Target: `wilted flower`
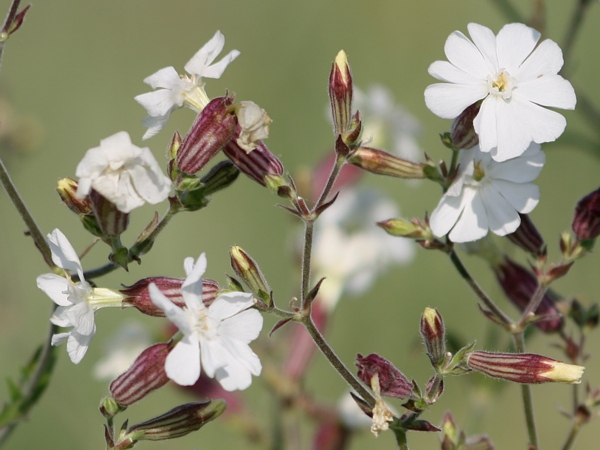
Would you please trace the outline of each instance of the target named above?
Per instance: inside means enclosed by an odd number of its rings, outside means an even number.
[[[373,385],[372,379],[377,375],[378,379],[378,383],[381,395],[396,398],[408,398],[412,393],[413,389],[413,385],[404,375],[401,371],[396,368],[392,363],[376,354],[371,354],[365,357],[358,353],[356,364],[358,368],[358,377],[369,386]]]
[[[494,161],[488,153],[482,153],[479,147],[461,151],[459,171],[455,180],[444,195],[431,215],[430,222],[431,229],[435,235],[441,237],[448,233],[451,240],[455,242],[467,242],[477,240],[487,235],[488,230],[502,236],[514,232],[520,224],[519,213],[529,213],[536,207],[539,200],[539,188],[531,182],[538,176],[545,162],[545,155],[537,144],[531,144],[527,151],[520,156],[503,162]]]
[[[457,117],[469,106],[482,99],[481,108],[474,120],[475,130],[479,136],[479,144],[482,152],[490,152],[495,160],[502,161],[519,156],[528,148],[531,142],[540,143],[554,141],[563,133],[567,120],[561,115],[542,106],[574,110],[576,102],[575,93],[570,83],[558,74],[563,64],[562,52],[556,43],[548,39],[535,48],[541,34],[534,29],[518,23],[505,25],[496,36],[486,27],[471,22],[468,26],[472,41],[459,31],[452,32],[445,44],[445,51],[448,61],[435,61],[429,68],[429,73],[443,83],[429,85],[425,91],[425,100],[429,109],[441,118],[452,119]]]
[[[143,125],[148,128],[143,138],[145,140],[155,135],[162,130],[172,112],[177,109],[186,106],[199,113],[207,105],[210,100],[205,91],[202,78],[220,78],[225,69],[240,53],[237,49],[230,52],[222,58],[218,63],[212,64],[224,47],[225,38],[218,30],[211,40],[206,43],[187,63],[184,67],[190,76],[184,75],[180,76],[172,66],[161,69],[144,80],[146,84],[150,85],[155,91],[136,96],[135,100],[147,110],[148,116],[143,120]]]
[[[78,364],[84,356],[95,333],[94,311],[103,307],[121,307],[123,296],[111,290],[100,288],[93,288],[85,281],[81,264],[76,252],[61,230],[55,229],[48,237],[48,243],[51,249],[53,263],[65,270],[65,277],[50,273],[42,275],[37,278],[37,286],[49,296],[58,306],[50,319],[52,323],[61,327],[73,327],[70,331],[53,335],[52,340],[52,345],[59,345],[66,342],[69,356],[73,363]],[[69,272],[76,272],[79,282],[75,283],[71,279]]]
[[[264,139],[268,138],[269,132],[269,126],[272,121],[264,109],[260,108],[257,104],[251,101],[242,101],[236,109],[236,113],[239,125],[241,129],[237,138],[238,145],[248,153],[255,149],[259,142]]]
[[[149,286],[151,299],[179,329],[185,336],[176,345],[167,358],[165,367],[168,377],[180,385],[193,385],[200,376],[201,365],[208,377],[215,377],[226,390],[244,390],[251,384],[251,375],[259,376],[262,367],[258,358],[247,344],[257,337],[262,327],[263,319],[259,312],[251,308],[254,304],[253,295],[239,292],[231,292],[220,295],[208,308],[202,303],[202,275],[206,268],[206,258],[203,253],[194,264],[193,258],[186,258],[184,265],[187,276],[181,288],[186,307],[180,308],[165,296],[154,283]]]
[[[116,205],[120,211],[127,213],[145,203],[155,204],[161,202],[167,198],[171,187],[171,180],[163,174],[156,160],[148,148],[140,148],[132,144],[129,134],[125,132],[120,132],[100,141],[100,146],[87,151],[84,157],[77,167],[76,174],[79,178],[77,193],[80,198],[86,197],[92,188],[108,200]]]

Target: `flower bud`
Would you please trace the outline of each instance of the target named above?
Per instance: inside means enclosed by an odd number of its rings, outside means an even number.
[[[358,377],[369,386],[371,386],[373,377],[377,374],[382,396],[398,398],[405,398],[411,396],[413,389],[413,384],[390,362],[376,354],[371,354],[365,357],[359,354],[357,356]]]
[[[599,189],[591,193],[579,201],[575,209],[574,217],[572,225],[573,230],[580,240],[589,240],[594,239],[600,235],[600,187]]]
[[[426,347],[427,353],[433,366],[437,367],[443,362],[446,355],[445,338],[445,328],[442,316],[436,309],[426,308],[421,318],[420,331],[422,338]]]
[[[416,218],[410,221],[402,219],[390,219],[385,221],[377,222],[377,225],[386,231],[389,235],[411,238],[421,240],[433,240],[434,238],[430,228],[427,226],[422,225],[419,219]]]
[[[352,111],[353,84],[349,66],[345,52],[342,49],[337,55],[333,64],[329,79],[329,94],[334,126],[334,135],[343,135],[349,130],[351,121]]]
[[[268,149],[262,141],[258,143],[256,148],[252,152],[248,153],[239,146],[235,139],[232,139],[223,150],[225,154],[243,173],[260,184],[266,186],[265,176],[270,175],[280,177],[283,181],[284,168],[282,164]]]
[[[228,108],[233,102],[233,96],[215,98],[199,113],[180,146],[177,153],[176,165],[179,170],[188,174],[194,174],[204,167],[210,159],[218,153],[233,137],[236,127],[236,119],[234,115],[229,113]]]
[[[268,304],[270,303],[270,294],[271,290],[256,261],[242,249],[238,246],[233,246],[230,251],[231,266],[236,273],[247,285],[252,291],[256,295]]]
[[[186,306],[181,292],[181,287],[184,280],[179,278],[159,277],[149,277],[138,281],[133,285],[119,291],[127,297],[122,302],[136,308],[144,314],[156,317],[165,317],[164,312],[153,303],[150,297],[149,288],[150,283],[154,283],[165,296],[175,304],[180,307]],[[209,279],[202,279],[202,299],[204,304],[208,307],[215,299],[220,288],[217,282]]]
[[[520,224],[516,231],[507,235],[507,238],[516,245],[520,247],[527,252],[533,254],[538,255],[542,253],[545,246],[543,239],[539,232],[527,214],[519,214],[520,220]]]
[[[237,144],[248,153],[255,149],[259,141],[268,138],[269,132],[269,126],[273,121],[267,114],[265,110],[261,108],[255,103],[251,101],[242,101],[235,109],[238,122],[241,129],[236,140]]]
[[[130,439],[134,442],[142,440],[156,441],[176,438],[181,437],[199,429],[205,424],[221,415],[225,411],[227,404],[221,399],[211,401],[190,403],[179,406],[162,415],[144,422],[135,425],[128,429],[125,435],[125,439]]]
[[[231,161],[220,161],[204,176],[200,179],[203,185],[203,192],[204,196],[208,196],[231,185],[237,178],[240,172]]]
[[[118,413],[125,409],[119,405],[114,398],[106,396],[102,398],[101,403],[99,409],[104,418],[110,419],[114,417]]]
[[[94,189],[89,192],[88,198],[92,206],[93,212],[97,222],[104,237],[114,236],[118,236],[127,229],[129,222],[129,213],[125,213],[119,210],[116,205],[108,200]]]
[[[382,150],[366,147],[361,147],[352,153],[348,160],[352,164],[372,173],[408,179],[420,179],[425,178],[422,164],[412,162],[402,159]]]
[[[78,185],[78,182],[69,178],[63,178],[57,182],[57,191],[64,204],[73,212],[81,216],[93,214],[92,205],[88,197],[82,199],[77,197],[76,193]]]
[[[524,384],[535,384],[549,382],[557,382],[573,384],[579,384],[585,367],[563,363],[537,354],[523,353],[499,353],[480,351],[474,351],[467,356],[467,365],[470,369],[478,371],[492,377]]]
[[[453,122],[450,133],[453,147],[460,149],[470,149],[479,143],[479,138],[474,129],[473,122],[479,111],[482,102],[477,102],[466,108]]]
[[[503,261],[498,265],[494,269],[497,279],[507,296],[520,311],[524,311],[527,307],[538,285],[537,278],[528,270],[505,257]],[[555,332],[561,330],[564,324],[563,318],[555,303],[557,297],[548,289],[535,313],[541,317],[541,319],[532,323],[541,330],[547,333]]]
[[[143,351],[128,370],[115,379],[110,385],[109,389],[112,396],[120,406],[128,406],[140,400],[153,391],[161,387],[169,381],[165,369],[165,363],[170,350],[169,344],[161,343],[152,346]]]

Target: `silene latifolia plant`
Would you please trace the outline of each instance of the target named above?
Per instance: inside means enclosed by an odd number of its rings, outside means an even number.
[[[169,66],[143,80],[152,90],[134,98],[146,111],[144,141],[160,133],[171,114],[186,106],[197,114],[187,134],[174,133],[168,149],[166,167],[161,167],[148,147],[139,147],[125,130],[92,143],[74,170],[74,177],[59,180],[57,190],[64,204],[77,215],[86,232],[109,247],[106,265],[88,269],[59,227],[44,236],[2,165],[2,182],[49,269],[37,277],[37,286],[54,304],[48,338],[23,369],[21,381],[11,383],[11,394],[0,414],[0,444],[6,441],[51,383],[57,349],[64,346],[72,363],[79,364],[94,341],[96,311],[107,308],[144,314],[163,321],[167,337],[156,343],[146,333],[124,367],[103,361],[102,373],[113,377],[100,404],[106,449],[129,449],[145,441],[174,439],[195,431],[214,420],[246,423],[241,432],[266,449],[292,442],[296,433],[286,434],[286,423],[264,424],[240,395],[259,376],[282,410],[297,409],[316,424],[311,449],[348,449],[354,435],[367,428],[375,435],[392,432],[398,449],[408,449],[410,433],[427,432],[433,435],[429,449],[491,449],[493,436],[466,436],[449,412],[430,411],[444,392],[445,377],[477,373],[522,386],[523,422],[529,437],[523,448],[540,449],[531,384],[558,383],[573,384],[573,405],[565,413],[572,427],[561,448],[571,449],[580,430],[597,413],[600,391],[591,379],[580,388],[584,371],[586,337],[598,325],[598,307],[564,299],[549,287],[590,252],[600,232],[600,189],[586,194],[575,208],[572,229],[560,235],[560,262],[547,261],[547,245],[528,215],[538,204],[541,194],[535,182],[546,161],[542,145],[559,139],[567,122],[556,109],[574,110],[578,99],[570,82],[558,73],[564,65],[561,47],[522,22],[505,25],[497,34],[483,25],[469,23],[464,32],[452,31],[443,47],[447,60],[432,62],[428,73],[437,80],[424,91],[425,104],[435,115],[452,121],[441,139],[449,161],[435,161],[419,150],[417,138],[422,128],[410,113],[395,103],[386,87],[357,91],[345,52],[336,55],[328,82],[333,135],[330,152],[313,172],[309,183],[298,184],[265,143],[272,119],[254,101],[239,101],[231,91],[212,98],[207,91],[209,79],[219,78],[241,53],[234,49],[219,59],[226,41],[219,31],[179,70]],[[394,365],[402,363],[400,355],[358,354],[353,364],[341,361],[325,337],[329,320],[340,299],[367,291],[383,271],[411,261],[418,248],[445,253],[458,274],[473,291],[481,317],[513,339],[504,352],[479,347],[474,341],[457,345],[438,310],[425,304],[418,329],[432,368],[428,380],[413,381]],[[121,288],[103,286],[100,277],[148,257],[156,239],[175,216],[206,209],[214,195],[235,183],[255,182],[280,198],[282,205],[304,228],[298,240],[299,284],[293,301],[272,291],[258,261],[237,245],[230,249],[232,276],[220,283],[203,277],[209,263],[201,248],[190,250],[179,279],[153,275]],[[432,214],[409,220],[401,218],[396,204],[378,192],[360,187],[358,181],[368,173],[403,179],[432,181],[442,187],[439,203],[426,206]],[[348,393],[336,407],[312,396],[302,385],[310,360],[319,351],[331,364]],[[169,383],[184,388],[199,398],[136,424],[121,419],[127,409]],[[504,311],[467,271],[456,249],[482,257],[517,310]],[[132,213],[146,202],[166,210],[150,222],[131,245],[120,240]],[[563,354],[563,361],[526,351],[526,335],[541,331]],[[21,9],[14,0],[0,35],[0,51],[21,25],[29,7]],[[527,268],[503,252],[491,235],[506,239],[530,261]],[[265,314],[279,319],[270,333],[262,329]],[[112,351],[128,354],[127,339],[119,338]],[[268,339],[274,332],[281,336],[276,343]],[[391,152],[381,148],[387,140]]]

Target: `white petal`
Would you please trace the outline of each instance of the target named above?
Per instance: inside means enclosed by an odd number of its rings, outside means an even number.
[[[214,377],[217,370],[222,367],[226,366],[230,362],[231,356],[224,348],[220,340],[207,340],[201,338],[200,342],[201,348],[201,362],[204,372],[210,377]]]
[[[469,106],[487,96],[487,88],[483,85],[464,85],[445,83],[437,83],[427,87],[425,91],[425,101],[427,106],[433,113],[442,118],[449,119],[455,118]]]
[[[520,104],[516,102],[514,98],[509,102],[505,101],[500,98],[496,98],[494,102],[496,120],[497,148],[490,152],[495,161],[502,161],[522,155],[529,146],[533,139],[530,125],[532,121],[524,120],[520,113],[523,109]]]
[[[205,70],[202,75],[203,77],[216,79],[220,78],[222,74],[228,65],[240,55],[240,52],[237,50],[232,50],[226,55],[217,63],[212,65]]]
[[[258,337],[263,325],[263,317],[256,309],[249,309],[244,311],[243,311],[234,316],[222,321],[219,327],[219,335],[223,336],[243,342],[247,344]]]
[[[146,202],[152,204],[156,204],[166,200],[170,191],[171,185],[170,179],[164,175],[158,166],[158,164],[148,149],[146,149],[150,155],[152,162],[148,162],[144,161],[144,165],[140,164],[130,168],[129,171],[134,182],[136,194]],[[149,168],[149,163],[152,164]]]
[[[202,77],[206,69],[217,57],[224,47],[225,39],[221,32],[217,31],[213,37],[188,61],[184,67],[187,72],[194,75]]]
[[[472,40],[482,54],[487,65],[486,67],[489,74],[495,74],[498,70],[496,50],[496,37],[490,29],[484,26],[470,22],[467,27]]]
[[[149,284],[149,292],[152,302],[165,313],[168,319],[176,325],[186,336],[191,335],[193,331],[188,314],[185,311],[174,304],[164,295],[154,283]]]
[[[444,195],[435,209],[432,213],[430,219],[430,227],[435,236],[441,237],[446,235],[456,223],[462,212],[464,205],[462,197],[456,197]]]
[[[38,276],[36,280],[38,288],[40,289],[50,297],[55,304],[62,306],[69,306],[72,304],[68,299],[68,282],[66,279],[55,274],[45,274]]]
[[[67,342],[68,339],[70,335],[70,332],[65,332],[63,333],[58,333],[53,335],[52,338],[51,342],[52,346],[57,346]]]
[[[231,354],[232,358],[229,360],[240,364],[251,373],[256,376],[260,375],[262,368],[262,366],[258,357],[247,344],[232,339],[222,338],[221,341],[225,349]]]
[[[215,377],[226,391],[245,390],[251,385],[252,377],[249,371],[238,362],[234,360],[231,363],[224,367],[217,369],[215,373]]]
[[[493,184],[494,184],[502,196],[511,204],[514,209],[523,214],[526,214],[530,212],[536,207],[539,202],[540,194],[538,186],[531,183],[517,184],[500,180],[494,180]]]
[[[494,185],[489,185],[480,190],[481,199],[485,206],[490,229],[496,234],[503,236],[513,232],[517,229],[520,223],[520,219],[515,209],[503,196],[499,194]]]
[[[187,275],[182,287],[186,287],[197,283],[202,280],[202,276],[205,272],[207,267],[207,261],[206,254],[202,253],[198,258],[195,263],[193,258],[189,257],[184,260],[184,269]]]
[[[489,226],[485,207],[480,197],[475,189],[469,188],[464,188],[464,198],[465,206],[459,219],[449,235],[450,239],[455,242],[469,242],[480,239],[487,234]]]
[[[519,83],[516,94],[519,99],[527,100],[542,106],[553,107],[571,110],[575,108],[576,102],[576,96],[573,88],[570,82],[558,75],[545,75],[524,83]]]
[[[501,29],[496,38],[496,46],[499,68],[507,70],[511,75],[515,73],[527,57],[533,50],[540,37],[540,33],[534,29],[519,23],[507,24]]]
[[[164,116],[168,114],[176,107],[182,107],[184,99],[181,95],[175,95],[173,91],[164,89],[154,91],[139,95],[134,98],[137,102],[145,108],[149,115],[155,117]]]
[[[74,249],[64,234],[59,229],[55,229],[52,233],[48,234],[48,243],[52,252],[52,258],[54,263],[58,266],[66,270],[77,273],[81,278],[82,274],[82,267],[78,256]]]
[[[476,77],[458,68],[446,61],[435,61],[429,66],[428,71],[430,75],[441,81],[458,84],[473,85],[481,84],[484,85],[484,80]]]
[[[154,89],[162,88],[165,89],[171,89],[179,87],[182,81],[179,75],[176,70],[172,67],[168,67],[161,69],[144,79],[144,83],[148,84]]]
[[[516,183],[525,183],[530,182],[537,178],[542,169],[545,162],[545,153],[539,150],[540,144],[532,143],[527,151],[522,156],[499,163],[490,165],[486,171],[486,175],[495,180],[504,180]],[[533,153],[527,153],[533,146],[538,150]]]
[[[562,52],[559,46],[553,40],[546,39],[538,46],[519,68],[513,75],[518,80],[519,86],[523,83],[529,81],[534,80],[541,76],[556,75],[562,67],[564,62]]]
[[[229,292],[218,296],[209,308],[209,315],[218,320],[225,320],[246,309],[254,305],[253,296],[251,293]]]
[[[479,147],[482,152],[489,152],[498,145],[496,111],[496,102],[499,100],[493,96],[489,96],[482,102],[479,113],[478,113],[473,122],[475,130],[479,137]]]
[[[486,79],[489,73],[488,64],[479,50],[463,33],[455,30],[447,39],[445,45],[444,50],[449,62],[461,70],[470,74],[479,79]]]
[[[94,330],[90,335],[82,335],[74,330],[71,331],[67,341],[67,351],[71,360],[74,364],[78,364],[81,361],[88,349],[95,332],[95,327]]]
[[[514,105],[512,109],[515,122],[521,123],[526,127],[534,142],[541,143],[554,141],[562,134],[566,126],[566,119],[560,114],[527,101],[522,101],[517,97],[510,103]]]
[[[68,316],[68,311],[71,306],[58,306],[55,310],[50,319],[51,323],[61,327],[69,327],[74,325]]]
[[[84,300],[70,307],[66,312],[68,318],[75,328],[77,332],[83,335],[92,335],[95,329],[94,318],[94,310],[88,302]]]
[[[148,129],[143,136],[143,140],[149,139],[159,133],[164,127],[168,120],[170,116],[170,111],[163,116],[154,117],[152,116],[148,116],[142,120],[142,125]]]
[[[166,358],[165,371],[168,377],[179,385],[186,386],[193,385],[198,379],[200,375],[200,349],[198,341],[190,338],[189,336],[185,336],[173,349]]]

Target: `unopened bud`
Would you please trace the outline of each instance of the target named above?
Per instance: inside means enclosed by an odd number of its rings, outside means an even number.
[[[424,343],[426,347],[427,353],[433,366],[436,367],[440,365],[444,360],[446,355],[445,336],[445,328],[442,316],[436,309],[426,308],[421,318],[420,327],[420,332]]]
[[[159,277],[149,277],[138,281],[133,285],[120,290],[126,297],[122,302],[134,307],[144,314],[156,317],[165,317],[164,312],[153,303],[150,297],[149,288],[150,283],[154,283],[164,295],[176,305],[183,308],[185,305],[181,291],[181,287],[184,280],[179,278]],[[217,282],[209,279],[202,279],[202,298],[204,305],[208,307],[215,299],[220,288]]]
[[[349,66],[345,52],[342,49],[337,55],[333,64],[329,79],[329,93],[335,136],[341,135],[345,135],[350,128],[352,110],[353,84]]]
[[[212,195],[212,194],[229,186],[236,180],[240,172],[231,161],[221,161],[214,166],[206,175],[201,178],[201,181],[203,185],[203,192],[204,196]]]
[[[372,173],[408,179],[420,179],[425,178],[422,164],[413,162],[399,158],[389,153],[382,150],[366,147],[361,147],[353,153],[348,160],[352,164]]]
[[[453,147],[460,149],[470,149],[479,143],[479,138],[474,129],[473,122],[479,111],[482,102],[477,102],[466,108],[453,122],[450,133]]]
[[[110,397],[103,397],[100,405],[99,409],[104,418],[110,419],[114,417],[118,413],[124,410],[124,408],[120,406],[114,398]]]
[[[69,178],[63,178],[57,182],[57,191],[64,204],[73,212],[81,216],[93,214],[92,206],[90,200],[86,197],[82,199],[77,196],[76,193],[78,185],[78,182]]]
[[[216,155],[233,137],[237,125],[235,116],[228,111],[228,107],[233,103],[233,96],[214,98],[197,116],[191,128],[178,149],[176,163],[178,169],[187,174],[194,174],[204,167],[210,159]]]
[[[236,106],[235,110],[238,122],[241,129],[236,141],[240,147],[248,153],[255,149],[259,141],[268,138],[269,132],[269,126],[273,121],[267,114],[265,110],[261,108],[255,103],[251,101],[242,101]]]
[[[559,382],[573,384],[579,384],[585,367],[563,363],[537,354],[523,353],[501,353],[478,351],[474,351],[467,356],[467,365],[470,369],[478,371],[492,377],[523,384],[535,384],[549,382]]]
[[[412,394],[413,386],[411,382],[406,378],[402,372],[395,367],[392,363],[376,354],[371,354],[365,357],[358,353],[356,365],[358,368],[358,377],[369,386],[371,386],[373,377],[377,375],[382,397],[383,396],[398,398],[407,398]]]
[[[545,244],[541,235],[527,214],[519,214],[520,220],[520,224],[516,231],[506,236],[513,243],[529,253],[536,255],[542,254]]]
[[[269,175],[282,177],[284,173],[284,168],[280,160],[273,155],[262,141],[258,143],[257,147],[249,153],[242,149],[236,141],[236,139],[232,139],[223,150],[225,154],[236,166],[243,173],[260,184],[266,187],[265,176]]]
[[[502,262],[494,268],[497,279],[507,296],[520,311],[524,311],[527,307],[538,286],[538,280],[531,272],[506,257]],[[535,313],[541,317],[541,319],[532,323],[541,330],[548,333],[555,332],[561,330],[564,324],[563,318],[555,303],[557,297],[548,289]]]
[[[594,239],[600,235],[600,187],[599,189],[591,193],[579,201],[575,209],[574,217],[572,225],[573,230],[580,240],[589,240]]]
[[[270,288],[256,261],[242,249],[238,246],[233,246],[230,251],[231,266],[238,276],[244,281],[254,294],[268,304],[270,303]]]
[[[125,435],[125,439],[130,439],[134,442],[144,440],[156,441],[176,438],[181,437],[197,430],[210,421],[214,420],[224,412],[227,406],[224,400],[219,399],[203,402],[197,402],[185,404],[175,408],[162,415],[144,422],[135,425],[128,429]]]
[[[390,219],[385,221],[377,222],[377,225],[386,231],[390,235],[410,238],[422,240],[433,240],[434,238],[430,228],[424,225],[416,218],[410,221],[402,219]]]
[[[115,379],[110,385],[109,389],[113,397],[118,404],[122,406],[128,406],[140,400],[153,391],[161,387],[169,381],[169,379],[165,371],[165,363],[170,350],[169,344],[161,343],[152,346],[143,351],[128,370]]]
[[[172,181],[176,181],[177,177],[176,164],[177,154],[182,143],[182,139],[180,134],[177,130],[173,136],[169,145],[167,149],[167,171],[168,175]]]

